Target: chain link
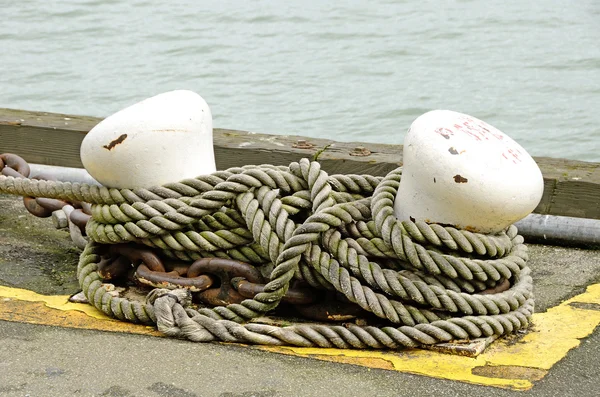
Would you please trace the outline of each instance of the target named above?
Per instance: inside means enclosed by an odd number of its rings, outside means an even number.
[[[57,228],[68,228],[73,241],[79,248],[83,249],[87,243],[85,237],[85,229],[87,222],[91,219],[91,215],[90,205],[86,203],[74,202],[69,202],[64,200],[44,198],[23,197],[23,203],[28,212],[37,217],[43,218],[52,217]],[[17,178],[30,178],[31,168],[27,162],[21,157],[10,153],[0,154],[0,174],[7,176],[11,176]],[[55,177],[47,173],[38,175],[30,179],[50,181],[56,181]]]

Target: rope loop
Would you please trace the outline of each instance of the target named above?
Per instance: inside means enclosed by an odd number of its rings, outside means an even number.
[[[90,240],[80,256],[77,272],[80,285],[90,304],[110,316],[126,321],[155,325],[165,334],[200,342],[219,341],[277,345],[353,348],[396,349],[492,335],[504,335],[528,327],[533,311],[532,279],[527,264],[527,249],[514,226],[492,236],[420,221],[400,221],[395,218],[393,207],[402,176],[400,167],[382,178],[365,175],[328,175],[318,162],[302,159],[287,166],[262,165],[238,167],[149,189],[116,189],[75,183],[33,180],[7,172],[0,176],[0,192],[91,203],[91,218],[85,229]],[[144,247],[165,262],[177,261],[189,264],[202,258],[234,259],[254,266],[265,282],[251,299],[240,296],[235,303],[214,307],[199,307],[192,303],[193,289],[154,289],[144,301],[124,297],[107,276],[107,248],[115,244],[133,244]],[[351,305],[363,320],[361,324],[305,323],[282,327],[251,322],[277,308],[297,282],[319,295],[329,296],[342,305]],[[144,262],[136,258],[114,261],[121,267],[120,276]],[[232,285],[247,285],[239,276]]]

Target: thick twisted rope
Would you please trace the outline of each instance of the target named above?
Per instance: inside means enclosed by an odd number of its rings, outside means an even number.
[[[396,348],[510,333],[528,326],[533,309],[532,280],[527,265],[527,251],[514,226],[497,235],[485,235],[424,222],[399,222],[393,215],[393,204],[401,176],[399,169],[382,178],[354,175],[327,175],[317,163],[304,159],[287,167],[266,165],[240,167],[150,189],[116,189],[72,183],[50,182],[0,176],[0,192],[31,196],[93,202],[91,221],[85,229],[92,242],[83,250],[78,266],[78,278],[82,289],[91,304],[110,316],[128,321],[155,324],[165,334],[197,341],[215,340],[261,344],[352,348]],[[145,302],[121,298],[110,284],[105,284],[97,271],[106,245],[135,242],[154,248],[163,256],[190,261],[203,257],[218,257],[238,259],[268,269],[270,276],[263,292],[239,304],[192,310],[190,292],[183,290],[154,290]],[[313,287],[335,291],[380,319],[381,326],[302,324],[282,328],[248,322],[276,308],[294,279],[302,279]],[[477,292],[494,287],[508,279],[512,286],[505,292],[482,295]]]

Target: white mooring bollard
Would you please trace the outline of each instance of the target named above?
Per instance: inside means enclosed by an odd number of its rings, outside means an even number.
[[[213,147],[212,128],[212,116],[208,105],[201,96],[191,91],[178,90],[157,95],[130,106],[104,119],[87,134],[82,143],[80,152],[82,163],[90,175],[103,185],[116,188],[146,188],[214,172],[216,170]]]
[[[498,232],[531,213],[540,201],[543,193],[543,179],[540,169],[530,155],[517,143],[496,128],[474,117],[448,110],[435,110],[418,117],[412,124],[405,138],[403,151],[404,159],[403,173],[394,206],[395,215],[400,220],[415,220],[448,225],[476,232],[487,233]]]

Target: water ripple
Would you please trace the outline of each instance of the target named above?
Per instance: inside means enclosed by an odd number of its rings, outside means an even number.
[[[564,0],[548,0],[544,2],[504,1],[501,7],[493,7],[487,2],[468,0],[442,2],[431,0],[358,0],[351,4],[316,2],[202,2],[194,1],[172,2],[101,0],[28,0],[3,3],[3,22],[0,26],[0,107],[18,108],[104,116],[151,95],[173,89],[188,88],[199,92],[210,103],[216,126],[272,133],[302,134],[348,141],[400,143],[411,122],[419,115],[437,107],[472,113],[507,132],[534,154],[600,161],[600,117],[598,102],[600,88],[600,33],[596,18],[600,11],[597,2],[583,2],[567,6]]]

